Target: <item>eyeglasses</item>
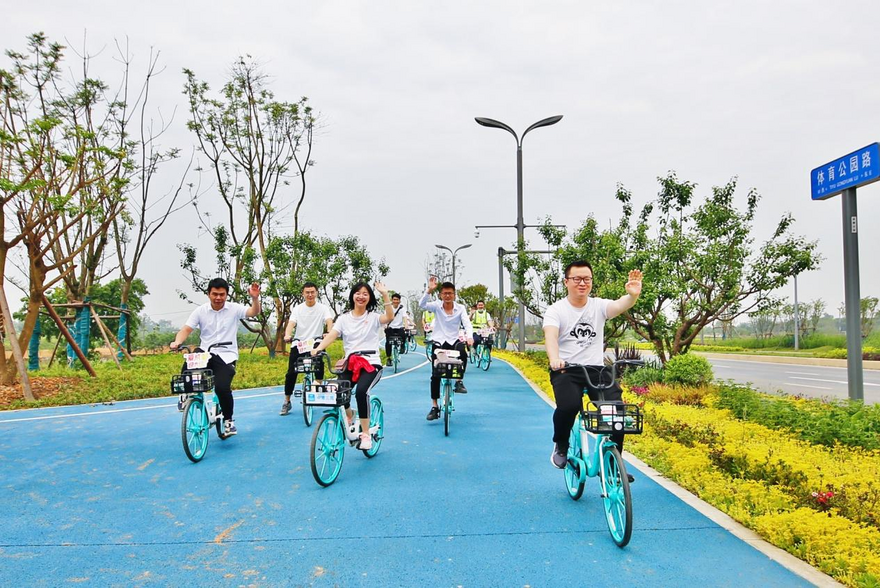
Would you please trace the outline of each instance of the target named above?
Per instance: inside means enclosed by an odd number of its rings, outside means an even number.
[[[593,277],[588,277],[574,276],[566,278],[566,280],[569,280],[576,284],[586,284],[588,285],[593,283]]]

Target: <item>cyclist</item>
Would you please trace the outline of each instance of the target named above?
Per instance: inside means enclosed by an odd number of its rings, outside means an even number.
[[[455,302],[455,285],[450,282],[444,282],[440,287],[440,301],[434,301],[430,300],[431,293],[437,288],[438,280],[436,276],[431,276],[428,283],[428,287],[419,303],[421,309],[434,312],[433,331],[433,338],[434,350],[431,357],[436,359],[436,349],[454,349],[459,350],[460,356],[463,361],[462,372],[467,368],[467,351],[466,344],[473,346],[473,329],[465,305]],[[438,401],[440,394],[440,378],[432,374],[431,381],[431,391],[432,407],[427,416],[427,420],[435,420],[441,417]],[[455,393],[466,394],[467,390],[462,380],[457,380]],[[459,329],[463,325],[466,342],[459,339]]]
[[[307,282],[303,285],[302,292],[304,301],[293,308],[285,331],[284,340],[289,343],[294,339],[305,341],[309,339],[316,339],[324,334],[325,326],[328,332],[333,327],[333,311],[325,305],[317,301],[318,286],[312,282]],[[285,399],[280,412],[281,417],[289,414],[291,407],[291,398],[298,376],[295,370],[296,363],[300,355],[299,351],[295,346],[290,349],[288,370],[285,377],[284,392]],[[324,365],[321,361],[317,366],[315,376],[319,384],[324,376]],[[291,337],[295,330],[295,336]]]
[[[392,366],[392,349],[391,340],[393,336],[399,338],[400,345],[404,346],[406,338],[405,325],[405,321],[408,317],[408,312],[401,304],[401,297],[399,293],[394,293],[391,297],[391,301],[393,318],[385,329],[385,340],[386,366]],[[398,350],[402,353],[403,349]]]
[[[359,449],[368,450],[372,448],[372,440],[369,433],[369,392],[381,378],[382,365],[379,353],[379,330],[381,326],[389,324],[394,318],[391,301],[387,290],[382,282],[376,282],[375,287],[383,296],[385,313],[381,314],[375,313],[378,303],[372,288],[365,282],[358,282],[352,287],[349,297],[349,311],[340,316],[318,346],[311,351],[312,356],[317,355],[341,336],[343,340],[344,358],[344,368],[338,379],[351,381],[355,390],[356,400],[361,429]],[[347,416],[353,423],[353,412],[349,405],[345,405]]]
[[[236,364],[239,354],[238,350],[237,335],[240,320],[257,316],[261,312],[260,287],[256,282],[249,285],[248,294],[252,300],[250,307],[228,301],[229,285],[225,279],[217,277],[209,281],[207,288],[209,302],[195,309],[170,345],[171,350],[176,350],[196,328],[200,330],[199,349],[208,349],[213,343],[232,342],[229,346],[216,348],[206,367],[212,370],[215,378],[215,389],[225,422],[225,436],[238,434],[233,418],[234,403],[231,384],[236,372]]]
[[[564,281],[569,295],[548,307],[544,316],[543,327],[550,370],[550,380],[553,387],[557,405],[553,415],[554,434],[553,439],[555,443],[550,462],[556,467],[562,469],[566,466],[569,435],[576,417],[583,405],[583,390],[587,387],[590,398],[594,400],[599,396],[589,387],[582,369],[564,370],[566,363],[586,365],[594,382],[599,382],[603,375],[600,371],[604,363],[604,323],[634,306],[642,290],[642,273],[638,270],[630,270],[625,289],[627,294],[616,300],[589,297],[593,284],[592,266],[586,261],[578,260],[567,265],[564,272]],[[621,388],[616,384],[605,392],[605,399],[610,401],[621,400]],[[623,433],[609,435],[610,439],[623,449]]]
[[[473,339],[475,346],[485,343],[491,347],[493,343],[493,339],[491,335],[487,337],[485,342],[479,332],[482,329],[494,327],[494,322],[485,307],[485,301],[479,300],[471,313],[470,317],[474,331]]]

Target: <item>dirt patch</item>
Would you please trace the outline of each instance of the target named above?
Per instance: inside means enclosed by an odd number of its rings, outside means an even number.
[[[69,390],[77,386],[80,382],[80,378],[62,377],[39,377],[30,379],[32,390],[37,399],[50,397],[60,392]],[[0,407],[5,407],[17,400],[23,400],[24,396],[21,385],[22,384],[18,383],[13,386],[4,386],[0,385]]]

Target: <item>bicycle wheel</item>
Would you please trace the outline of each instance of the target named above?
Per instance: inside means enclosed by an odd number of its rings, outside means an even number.
[[[215,415],[214,423],[218,437],[222,440],[225,440],[229,437],[225,434],[224,423],[225,423],[220,407],[218,399],[215,394],[213,405],[213,408]]]
[[[426,356],[429,362],[430,361],[432,360],[432,348],[433,346],[431,341],[426,339],[425,344]]]
[[[409,351],[411,352],[415,352],[417,348],[417,345],[415,336],[413,335],[409,340]]]
[[[630,540],[632,532],[632,505],[630,488],[625,465],[616,446],[602,448],[604,468],[602,480],[604,505],[607,525],[614,541],[620,547],[626,546]]]
[[[444,382],[444,404],[443,408],[444,418],[444,432],[445,436],[449,436],[449,427],[452,409],[452,396],[454,393],[452,387],[451,381],[447,379]]]
[[[481,355],[481,351],[482,345],[477,345],[471,352],[469,355],[469,360],[472,365],[476,363]]]
[[[344,455],[345,436],[339,421],[339,416],[334,412],[324,414],[312,436],[310,452],[310,464],[313,475],[317,483],[324,487],[331,485],[337,478],[342,466]]]
[[[311,386],[313,380],[310,374],[305,374],[302,391],[303,391],[302,400],[303,416],[306,427],[310,427],[313,421],[313,406],[305,404],[305,390]]]
[[[579,414],[570,432],[568,458],[564,473],[566,488],[571,498],[576,501],[580,499],[583,493],[585,487],[586,473],[586,467],[583,457],[580,432],[581,430],[581,418]]]
[[[394,369],[394,373],[398,373],[399,355],[400,351],[398,345],[395,343],[392,347],[392,360]]]
[[[376,397],[372,397],[370,401],[370,429],[378,427],[376,431],[371,434],[372,440],[372,448],[369,450],[363,450],[364,455],[369,458],[374,457],[377,453],[384,435],[384,411],[382,403],[380,399]]]
[[[491,348],[487,345],[484,346],[480,364],[480,366],[484,371],[488,371],[491,361]]]
[[[200,461],[205,455],[208,444],[208,434],[209,424],[203,401],[199,396],[190,396],[186,402],[182,416],[181,431],[183,446],[186,456],[194,463]]]

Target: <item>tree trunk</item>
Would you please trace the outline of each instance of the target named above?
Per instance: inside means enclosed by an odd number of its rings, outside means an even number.
[[[14,359],[14,363],[21,378],[23,392],[26,400],[31,401],[35,400],[32,391],[21,347],[15,333],[15,329],[12,314],[9,308],[4,287],[0,283],[0,309],[5,327],[6,334],[9,339]],[[12,372],[8,381],[5,373],[2,382],[10,386],[14,382],[14,372]],[[5,349],[3,351],[5,357]]]

